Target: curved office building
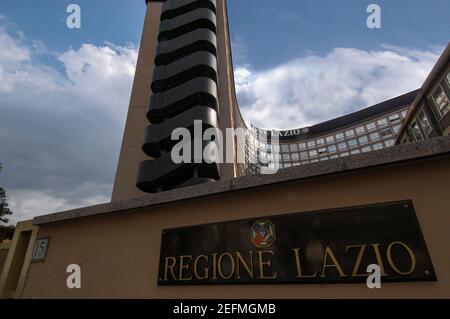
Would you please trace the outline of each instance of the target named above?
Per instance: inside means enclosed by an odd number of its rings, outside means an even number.
[[[261,173],[262,168],[281,169],[360,154],[393,146],[396,142],[409,109],[422,92],[417,90],[353,113],[312,126],[283,131],[259,128],[249,124],[241,114],[236,97],[226,0],[147,0],[148,9],[136,73],[135,86],[139,88],[142,102],[133,106],[133,95],[119,163],[113,199],[126,198],[140,194],[160,192],[182,187],[228,179],[240,176]],[[202,121],[202,133],[209,129],[220,129],[224,136],[228,128],[241,128],[247,132],[244,138],[231,138],[222,145],[231,144],[231,150],[226,150],[222,161],[205,162],[203,158],[193,158],[192,162],[175,164],[171,157],[171,151],[177,142],[172,140],[172,133],[178,128],[185,128],[194,136],[194,121]],[[136,167],[137,181],[128,174]],[[192,136],[190,149],[193,154],[194,140]],[[200,146],[207,147],[209,143],[202,141]],[[133,193],[136,186],[141,192]],[[149,73],[151,81],[147,79]]]

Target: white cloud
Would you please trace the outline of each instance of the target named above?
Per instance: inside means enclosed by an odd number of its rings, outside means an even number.
[[[351,48],[338,48],[333,50],[325,56],[309,55],[290,62],[262,72],[256,72],[247,67],[237,67],[235,74],[238,97],[244,116],[255,125],[266,128],[293,128],[307,126],[347,114],[382,101],[408,92],[420,87],[444,48],[436,47],[425,51],[409,50],[392,46],[384,46],[380,51],[367,51]]]
[[[27,38],[19,32],[10,33],[0,19],[0,117],[0,162],[4,168],[0,176],[1,186],[7,190],[8,201],[14,213],[12,221],[28,219],[34,216],[109,201],[126,114],[128,106],[138,49],[134,45],[119,46],[109,43],[99,46],[89,44],[55,55],[47,52],[44,43]],[[52,64],[42,64],[41,60],[53,60]],[[44,55],[45,59],[38,59]]]

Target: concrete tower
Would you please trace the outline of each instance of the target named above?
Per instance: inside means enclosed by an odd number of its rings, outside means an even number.
[[[112,201],[134,198],[153,193],[223,179],[232,178],[238,175],[236,164],[174,164],[170,156],[170,151],[174,144],[171,140],[171,134],[174,129],[182,127],[193,131],[194,120],[202,120],[204,130],[211,127],[220,128],[224,133],[227,128],[236,127],[236,118],[241,119],[235,113],[239,112],[235,94],[226,0],[172,0],[164,1],[146,0],[147,10],[129,108],[112,197]]]

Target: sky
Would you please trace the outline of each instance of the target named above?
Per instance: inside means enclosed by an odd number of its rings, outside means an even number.
[[[34,2],[22,0],[0,0],[0,162],[4,168],[0,176],[0,185],[6,189],[10,206],[14,212],[11,223],[41,215],[106,202],[110,199],[129,100],[145,12],[145,0],[42,0]],[[257,126],[268,128],[290,128],[307,126],[355,111],[420,87],[450,39],[450,0],[345,0],[286,0],[282,1],[254,0],[228,0],[235,75],[239,103],[245,117]],[[81,29],[68,29],[66,25],[66,8],[71,2],[81,6]],[[381,7],[381,29],[368,29],[366,7],[373,2]]]

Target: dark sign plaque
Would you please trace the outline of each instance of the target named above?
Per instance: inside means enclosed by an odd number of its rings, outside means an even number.
[[[368,276],[367,267],[374,264],[379,266],[382,282],[429,281],[436,281],[436,276],[411,200],[391,203],[276,216],[166,230],[163,230],[158,285],[288,284],[361,283],[366,281]]]

